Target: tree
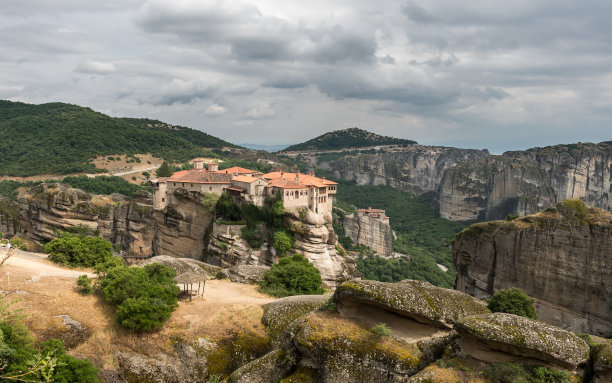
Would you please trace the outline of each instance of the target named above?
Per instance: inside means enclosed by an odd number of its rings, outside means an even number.
[[[218,194],[212,193],[205,193],[203,197],[202,198],[202,204],[205,212],[210,212],[214,211],[215,206],[219,198]]]
[[[524,291],[518,288],[511,288],[506,290],[502,289],[492,295],[488,302],[488,308],[493,312],[500,312],[513,314],[537,320],[537,316],[536,311],[533,305],[535,300],[527,295]]]
[[[172,170],[171,170],[169,165],[168,162],[164,161],[160,167],[156,170],[156,175],[159,177],[170,177],[172,174]]]
[[[45,252],[50,254],[49,259],[58,264],[67,265],[74,267],[92,267],[99,263],[103,263],[112,256],[112,244],[100,237],[84,236],[85,237],[64,236],[66,237],[56,238],[47,244],[42,248]]]
[[[293,247],[294,243],[294,239],[290,234],[283,230],[279,230],[274,233],[274,246],[280,256],[286,255],[287,251]]]
[[[134,331],[149,331],[159,329],[165,321],[169,319],[173,311],[178,307],[177,298],[179,289],[174,279],[176,272],[171,268],[158,263],[154,263],[141,268],[120,266],[108,270],[100,285],[104,298],[110,303],[116,305],[117,321],[123,326]]]
[[[274,226],[278,228],[282,227],[282,218],[284,214],[285,208],[284,210],[284,205],[282,201],[280,192],[278,193],[277,194],[276,199],[271,209],[270,214],[272,218],[272,222]]]
[[[281,258],[279,262],[273,265],[265,274],[260,286],[262,292],[278,297],[294,295],[304,295],[323,294],[324,291],[321,286],[322,282],[320,272],[306,258],[299,254],[295,254],[294,256],[290,257]]]
[[[229,194],[222,194],[218,199],[215,208],[215,212],[218,217],[222,217],[230,221],[239,221],[241,217],[240,209],[238,207],[233,201]]]

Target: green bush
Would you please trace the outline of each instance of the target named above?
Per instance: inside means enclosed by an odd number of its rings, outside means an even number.
[[[535,300],[527,295],[524,291],[518,288],[511,288],[506,290],[502,289],[492,295],[488,302],[488,308],[493,312],[500,312],[513,314],[537,320],[537,316],[536,311],[533,305]]]
[[[46,244],[43,248],[46,253],[50,254],[49,259],[56,263],[73,267],[92,267],[97,264],[103,262],[112,257],[112,244],[102,238],[89,236],[81,237],[73,237],[68,236],[57,238]]]
[[[391,331],[385,323],[378,323],[377,325],[373,326],[370,330],[370,332],[378,336],[378,337],[389,336],[393,333]]]
[[[265,274],[260,286],[262,292],[278,297],[297,295],[304,295],[323,294],[324,290],[321,288],[322,281],[320,273],[306,258],[299,254],[295,254],[294,256],[290,257],[281,258],[279,262],[273,265]]]
[[[233,201],[229,194],[222,194],[218,199],[215,208],[215,212],[217,217],[222,217],[230,221],[239,221],[241,218],[240,210],[236,204]]]
[[[110,269],[99,284],[105,300],[117,306],[117,320],[122,326],[135,331],[149,331],[159,329],[178,306],[177,297],[180,290],[174,279],[176,272],[171,268],[154,262],[141,268],[121,266]]]
[[[242,228],[241,231],[242,238],[254,249],[259,249],[263,245],[264,241],[259,229],[256,227],[251,227],[247,225]]]
[[[82,295],[88,295],[92,293],[93,291],[92,285],[92,281],[86,274],[79,276],[77,279],[77,284],[79,291]]]
[[[288,232],[283,230],[279,230],[274,233],[273,240],[274,246],[280,256],[286,255],[287,251],[291,249],[294,245],[294,239],[292,235]]]

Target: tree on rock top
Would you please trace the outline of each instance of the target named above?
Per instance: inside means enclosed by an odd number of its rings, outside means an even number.
[[[537,320],[537,316],[536,311],[533,305],[535,300],[527,295],[524,291],[518,288],[511,288],[506,290],[502,289],[492,295],[488,302],[488,308],[493,312],[502,312],[521,316]]]

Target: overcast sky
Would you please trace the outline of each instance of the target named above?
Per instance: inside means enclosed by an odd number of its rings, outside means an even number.
[[[612,140],[612,2],[547,0],[481,1],[312,0],[308,1],[116,0],[0,0],[0,98],[35,103],[59,101],[77,104],[114,116],[148,117],[201,130],[235,143],[283,144],[300,142],[323,133],[355,126],[381,134],[417,140],[421,143],[489,149],[494,152],[560,143]]]

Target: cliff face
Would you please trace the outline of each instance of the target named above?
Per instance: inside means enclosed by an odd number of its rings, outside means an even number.
[[[330,169],[336,177],[348,180],[355,180],[357,184],[368,185],[387,185],[416,194],[432,191],[436,191],[445,170],[462,161],[473,161],[488,155],[488,151],[412,145],[397,151],[382,151],[376,154],[363,154],[355,156],[347,156],[331,162],[319,162],[319,166]]]
[[[354,213],[344,217],[343,226],[346,235],[350,238],[352,242],[368,246],[380,255],[387,257],[391,256],[393,251],[392,246],[392,235],[390,226],[388,220],[384,222],[364,214],[358,214]]]
[[[206,234],[212,219],[211,213],[204,211],[200,202],[201,198],[198,194],[178,191],[172,196],[169,207],[163,211],[154,211],[151,196],[147,192],[137,193],[130,201],[121,195],[102,196],[94,195],[60,184],[42,184],[21,193],[17,203],[5,205],[17,207],[17,230],[13,230],[13,234],[20,233],[35,241],[48,241],[54,238],[54,230],[65,230],[78,225],[84,225],[115,244],[120,244],[127,256],[144,257],[151,255],[169,255],[177,257],[186,257],[199,258],[204,248]],[[3,217],[2,222],[11,220]],[[9,213],[2,216],[10,217]]]
[[[438,187],[435,203],[442,217],[459,221],[471,221],[501,219],[509,214],[528,215],[567,199],[579,198],[591,205],[608,210],[612,209],[610,197],[612,193],[612,144],[591,144],[561,145],[515,152],[507,152],[502,156],[491,156],[474,161],[461,163],[445,172]]]
[[[536,309],[540,320],[573,331],[608,336],[612,331],[612,299],[612,270],[609,266],[612,260],[612,214],[596,208],[587,208],[580,200],[571,200],[557,204],[557,208],[511,221],[498,221],[475,224],[459,233],[453,246],[453,258],[457,273],[456,289],[479,298],[486,298],[500,289],[518,287],[536,299]]]

